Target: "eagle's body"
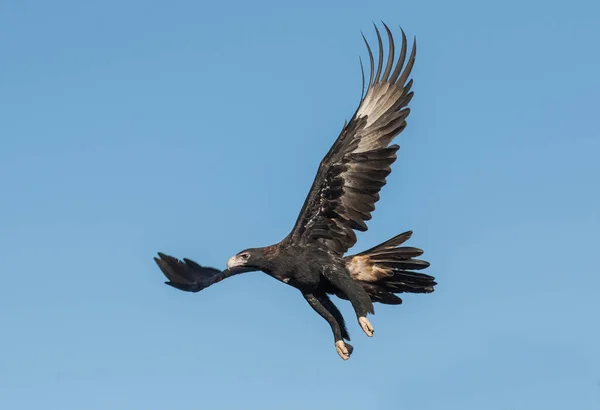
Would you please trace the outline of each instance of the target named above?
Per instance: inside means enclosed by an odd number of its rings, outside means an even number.
[[[342,260],[317,247],[309,246],[303,248],[295,247],[290,247],[286,248],[279,245],[274,245],[264,248],[265,260],[260,266],[260,270],[266,273],[274,278],[298,289],[303,292],[313,292],[323,285],[323,277],[321,272],[324,266],[342,266]]]
[[[369,336],[373,336],[373,328],[366,316],[374,313],[373,302],[388,304],[401,304],[398,293],[430,293],[436,284],[433,277],[413,271],[429,267],[427,262],[417,259],[423,252],[417,248],[400,246],[411,237],[412,232],[403,233],[373,248],[355,255],[346,255],[347,251],[356,244],[356,231],[366,231],[369,219],[396,158],[397,146],[390,143],[405,127],[409,110],[407,106],[414,94],[410,91],[412,80],[407,81],[415,59],[416,49],[414,45],[405,67],[407,47],[406,37],[402,31],[402,46],[397,62],[394,64],[394,42],[390,30],[384,25],[388,36],[389,54],[384,65],[382,38],[376,29],[380,56],[376,67],[368,42],[371,73],[367,90],[358,108],[320,164],[318,172],[293,229],[283,241],[271,246],[247,249],[230,258],[224,271],[203,267],[188,259],[179,260],[161,253],[155,260],[169,280],[168,284],[182,290],[196,292],[235,274],[259,270],[299,290],[307,301],[331,326],[337,351],[343,359],[349,358],[353,348],[344,340],[350,340],[343,317],[327,295],[335,295],[351,302],[363,331]]]

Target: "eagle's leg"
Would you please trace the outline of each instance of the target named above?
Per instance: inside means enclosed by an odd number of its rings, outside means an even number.
[[[331,301],[326,294],[319,294],[303,293],[303,295],[312,308],[318,313],[330,324],[334,337],[336,350],[342,359],[344,360],[348,360],[353,351],[352,345],[345,343],[343,339],[350,340],[343,317],[338,309]]]
[[[337,269],[325,269],[324,276],[349,299],[355,311],[360,326],[367,336],[371,337],[374,333],[374,328],[366,317],[369,313],[374,314],[374,309],[373,304],[369,295],[361,285],[352,279],[346,270],[335,268]]]

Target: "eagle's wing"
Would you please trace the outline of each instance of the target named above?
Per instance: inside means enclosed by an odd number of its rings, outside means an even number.
[[[388,145],[405,127],[409,110],[407,106],[414,94],[410,90],[413,80],[407,81],[414,63],[416,52],[416,39],[406,65],[407,43],[406,36],[402,30],[402,45],[398,60],[394,64],[394,40],[389,28],[384,24],[389,44],[388,56],[385,64],[382,38],[376,26],[379,52],[376,68],[369,43],[365,39],[370,61],[370,77],[367,90],[351,120],[346,124],[335,142],[321,163],[314,181],[293,229],[284,241],[288,244],[318,243],[337,254],[342,255],[357,242],[354,230],[367,231],[367,226],[365,222],[369,220],[379,198],[379,191],[386,183],[386,177],[391,171],[390,165],[395,161],[399,145]],[[365,82],[363,70],[363,92]]]
[[[222,280],[231,275],[229,270],[221,271],[214,268],[202,266],[191,260],[184,258],[183,261],[171,256],[162,253],[158,253],[158,258],[153,258],[163,273],[169,280],[165,283],[182,291],[195,292],[200,291],[213,284]]]

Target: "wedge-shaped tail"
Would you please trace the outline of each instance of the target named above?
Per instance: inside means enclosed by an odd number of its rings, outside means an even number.
[[[360,282],[371,298],[373,302],[379,302],[385,304],[402,304],[402,299],[394,294],[403,293],[432,293],[436,284],[434,277],[426,274],[414,271],[427,268],[430,263],[416,258],[423,254],[423,250],[413,247],[404,247],[400,246],[411,237],[413,231],[408,231],[372,248],[358,254],[345,257],[346,266],[353,279]]]

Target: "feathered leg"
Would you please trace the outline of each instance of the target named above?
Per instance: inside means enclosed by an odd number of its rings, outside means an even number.
[[[312,308],[318,313],[330,324],[334,337],[336,350],[343,360],[348,360],[353,350],[352,345],[345,343],[343,339],[350,340],[343,317],[337,308],[325,294],[317,294],[305,293],[303,295]]]
[[[353,280],[345,269],[334,268],[325,270],[324,275],[332,285],[341,291],[350,301],[355,311],[360,326],[367,336],[371,337],[374,333],[374,328],[366,317],[368,313],[374,314],[374,309],[373,304],[369,295],[363,287],[357,282]]]

